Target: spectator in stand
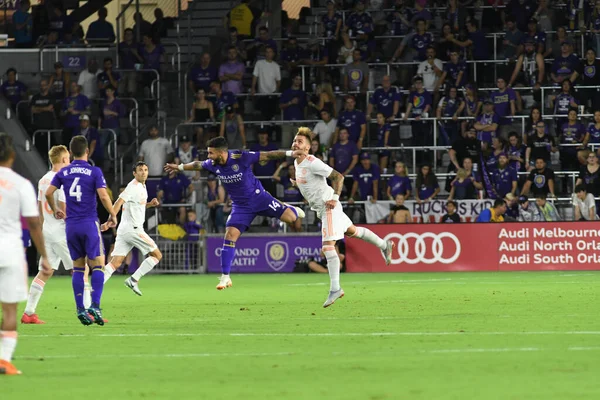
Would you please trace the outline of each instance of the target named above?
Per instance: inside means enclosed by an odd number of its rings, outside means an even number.
[[[536,194],[536,204],[544,221],[549,222],[553,222],[560,221],[561,219],[555,206],[552,202],[548,202],[546,194],[542,193]]]
[[[149,130],[149,138],[143,141],[141,145],[138,157],[138,161],[145,161],[148,166],[149,178],[153,178],[162,177],[163,173],[163,168],[172,154],[173,154],[173,150],[168,140],[163,137],[159,137],[159,131],[156,126],[152,126]]]
[[[173,27],[174,26],[169,26],[169,22],[164,17],[164,11],[160,8],[154,8],[154,14],[155,20],[152,24],[152,32],[155,39],[160,43],[160,39],[168,37],[168,31],[169,27]]]
[[[211,82],[218,81],[218,72],[216,68],[210,65],[211,61],[211,57],[209,53],[203,53],[200,59],[200,63],[191,69],[188,75],[188,82],[191,93],[196,93],[201,88],[208,92]]]
[[[527,32],[522,39],[521,47],[521,51],[526,41],[533,40],[534,48],[537,53],[544,54],[546,49],[546,35],[545,31],[538,31],[538,22],[535,18],[531,18],[528,22],[527,28]]]
[[[413,15],[411,19],[413,26],[417,23],[419,19],[423,19],[426,23],[428,30],[433,19],[433,16],[430,11],[426,8],[427,0],[416,0],[414,4]]]
[[[379,188],[380,170],[378,166],[371,162],[369,153],[364,152],[360,156],[360,164],[355,167],[352,173],[353,179],[354,181],[348,201],[350,204],[354,203],[354,197],[356,196],[356,192],[359,191],[361,201],[369,201],[372,203],[376,203],[379,196]]]
[[[404,36],[408,34],[412,31],[412,23],[411,23],[413,11],[411,8],[407,7],[404,0],[395,0],[393,7],[394,12],[388,13],[387,18],[388,22],[391,23],[391,27],[390,36]],[[396,42],[393,46],[394,49],[398,48],[400,43]]]
[[[577,108],[580,102],[573,96],[572,91],[572,84],[570,80],[566,79],[561,83],[562,91],[554,98],[553,105],[554,111],[554,115],[561,115],[565,117],[556,117],[556,131],[558,134],[561,130],[563,125],[568,121],[568,117],[569,111],[573,108]]]
[[[277,54],[277,45],[276,41],[271,38],[270,39],[269,30],[266,26],[259,27],[258,37],[246,48],[249,52],[249,59],[258,61],[266,58],[267,47],[273,51],[273,60]]]
[[[145,87],[150,88],[152,82],[156,80],[158,75],[160,77],[163,63],[164,64],[165,60],[164,56],[165,50],[163,46],[156,43],[152,37],[151,33],[143,34],[143,42],[138,54],[138,60],[143,63],[143,69],[156,71],[157,73],[150,71],[146,71],[142,73],[142,81]]]
[[[50,6],[52,10],[50,16],[50,30],[57,32],[60,40],[64,40],[66,36],[73,34],[74,22],[72,17],[66,14],[62,8],[62,5],[55,4],[57,5]]]
[[[461,88],[467,84],[468,80],[468,70],[466,62],[460,59],[459,53],[454,47],[450,52],[450,61],[443,66],[443,71],[441,76],[437,83],[437,91],[448,79],[448,84],[457,88]]]
[[[556,59],[556,58],[561,56],[562,52],[562,43],[566,41],[570,41],[571,40],[569,36],[565,27],[563,26],[558,26],[556,29],[555,37],[550,46],[547,46],[546,50],[544,53],[544,58],[552,58]]]
[[[307,105],[307,95],[302,89],[302,76],[298,74],[293,76],[292,77],[292,83],[291,87],[283,91],[279,100],[279,107],[283,114],[283,121],[297,121],[306,119]],[[297,123],[287,123],[282,125],[282,148],[290,148],[295,134],[296,134]]]
[[[348,95],[345,99],[345,108],[340,115],[338,121],[338,125],[333,139],[333,143],[337,143],[340,131],[345,128],[348,132],[350,141],[351,141],[357,144],[359,151],[363,146],[363,142],[366,135],[366,121],[364,113],[355,109],[356,103],[354,96]]]
[[[118,49],[120,57],[120,67],[125,70],[123,73],[123,78],[120,83],[119,92],[126,96],[135,96],[137,89],[137,78],[136,65],[139,61],[138,45],[134,40],[134,34],[132,28],[127,28],[124,32],[124,41],[119,44]]]
[[[91,100],[95,99],[98,95],[98,77],[100,74],[97,61],[95,57],[91,57],[88,62],[88,68],[80,72],[77,84],[81,87],[81,93]]]
[[[358,49],[356,41],[355,41],[349,36],[347,32],[342,32],[341,36],[342,38],[342,43],[339,50],[338,54],[338,58],[337,62],[341,64],[348,64],[352,63],[354,50]]]
[[[455,199],[460,200],[471,199],[475,199],[477,196],[477,192],[474,184],[475,180],[473,176],[468,173],[464,168],[459,168],[454,179],[451,183],[451,189],[449,193],[448,199],[450,200]]]
[[[542,114],[540,106],[535,105],[531,107],[528,120],[526,122],[525,129],[522,136],[523,142],[526,146],[529,142],[529,138],[537,134],[537,126],[538,122],[542,121]]]
[[[568,121],[562,126],[559,137],[560,139],[560,152],[561,170],[576,171],[586,162],[583,152],[589,141],[589,137],[586,130],[585,126],[581,123],[577,121],[577,109],[570,109],[568,116]]]
[[[373,31],[373,21],[370,14],[365,11],[365,0],[356,0],[354,12],[351,13],[346,20],[346,23],[344,29],[348,33],[350,37],[355,37],[363,34],[367,34]]]
[[[67,92],[70,88],[71,80],[70,73],[65,71],[62,62],[56,62],[54,65],[55,72],[51,75],[49,80],[50,92],[56,102],[59,103],[55,108],[57,111],[60,110],[60,103],[65,99]]]
[[[238,109],[238,104],[235,96],[232,92],[223,90],[222,85],[219,81],[213,81],[210,86],[210,92],[215,95],[214,106],[217,120],[221,120],[225,113],[226,106],[231,106],[235,109]]]
[[[253,164],[253,172],[256,177],[268,177],[270,178],[259,179],[266,191],[270,193],[276,198],[276,191],[275,184],[270,177],[274,175],[277,169],[278,160],[265,160]],[[258,142],[254,144],[250,147],[250,151],[256,152],[271,151],[278,150],[278,146],[270,142],[269,137],[270,132],[266,128],[262,128],[257,132]]]
[[[251,91],[251,95],[254,96],[257,94],[257,82],[258,84],[258,92],[260,95],[258,101],[258,109],[261,110],[263,118],[268,121],[274,119],[276,110],[277,96],[273,94],[280,92],[281,76],[280,66],[274,61],[275,53],[275,48],[271,47],[267,47],[265,51],[265,58],[256,62],[253,73]]]
[[[429,164],[424,164],[419,170],[416,180],[415,199],[418,204],[431,201],[439,194],[440,190],[437,177]]]
[[[504,198],[507,208],[505,215],[505,220],[508,222],[517,222],[519,215],[519,208],[518,197],[508,192]]]
[[[460,217],[457,212],[457,203],[453,200],[448,200],[446,204],[447,213],[441,218],[440,222],[443,223],[459,223],[461,222]]]
[[[526,38],[524,42],[524,52],[518,56],[516,63],[509,82],[509,89],[513,86],[526,87],[533,86],[534,100],[541,101],[541,86],[545,79],[545,66],[543,57],[541,53],[535,52],[535,43],[532,38]],[[522,110],[523,108],[521,97],[516,91],[517,101],[517,110]]]
[[[299,72],[298,69],[298,65],[304,57],[304,51],[298,44],[297,37],[290,37],[285,44],[285,46],[282,50],[280,56],[280,61],[283,68],[283,72],[285,77],[293,78],[293,75]]]
[[[570,40],[566,40],[561,43],[561,54],[554,59],[551,71],[551,79],[553,83],[561,84],[566,80],[570,80],[571,82],[575,82],[578,76],[578,72],[580,69],[580,60],[573,52],[572,47],[572,43]]]
[[[456,45],[462,48],[468,48],[473,60],[485,60],[489,59],[490,55],[488,44],[484,33],[480,30],[478,30],[478,22],[472,18],[469,18],[466,23],[467,31],[467,40],[461,41],[455,38],[453,33],[446,38],[451,41]]]
[[[191,110],[189,119],[186,121],[189,123],[204,123],[215,120],[215,116],[213,103],[207,100],[205,90],[201,88],[196,93],[196,97]],[[202,135],[204,131],[204,126],[195,127],[201,130],[198,134]]]
[[[433,145],[433,139],[431,129],[431,124],[427,121],[422,121],[421,118],[427,118],[432,106],[432,97],[430,93],[423,88],[423,78],[417,75],[413,80],[414,90],[410,92],[407,104],[406,112],[403,119],[406,121],[409,117],[415,119],[411,121],[412,135],[412,146],[425,147]],[[429,159],[428,150],[424,156],[421,152],[417,154],[417,163]]]
[[[474,127],[477,131],[477,138],[481,141],[483,146],[487,149],[492,144],[492,140],[497,136],[497,131],[501,120],[494,110],[494,104],[492,99],[486,99],[484,102],[483,113],[477,117]]]
[[[426,51],[426,55],[427,59],[419,64],[417,71],[417,74],[423,77],[423,83],[425,90],[433,93],[439,100],[439,96],[437,91],[440,79],[443,73],[443,65],[442,61],[436,58],[436,51],[434,47],[430,45]]]
[[[79,126],[73,131],[73,136],[81,135],[87,138],[89,149],[89,158],[93,161],[94,165],[102,169],[103,169],[104,157],[104,142],[102,137],[96,128],[90,126],[90,117],[85,114],[79,115]]]
[[[243,82],[243,78],[245,71],[245,67],[243,63],[239,61],[238,52],[237,48],[234,46],[230,46],[227,53],[227,62],[220,65],[218,73],[219,79],[222,84],[223,91],[232,93],[234,95],[239,95],[244,91]]]
[[[62,109],[62,114],[65,118],[63,133],[63,144],[69,143],[71,138],[74,136],[74,132],[80,125],[79,117],[83,114],[90,115],[91,111],[91,103],[87,96],[80,94],[80,86],[75,82],[71,82],[70,91],[70,96],[64,99]]]
[[[98,122],[98,127],[101,129],[110,129],[114,131],[118,139],[120,136],[120,119],[126,116],[126,107],[115,97],[116,93],[114,86],[105,86],[105,97],[100,106],[101,113]]]
[[[329,155],[329,165],[345,177],[344,184],[346,195],[349,195],[354,180],[349,176],[353,171],[358,161],[359,150],[356,144],[356,142],[349,140],[349,133],[347,128],[341,127],[339,130],[339,141],[335,142]]]
[[[522,41],[523,37],[523,33],[517,26],[514,15],[509,15],[506,19],[505,23],[506,29],[504,32],[504,36],[502,44],[503,46],[503,52],[502,57],[510,62],[515,60],[517,56],[519,47]]]
[[[427,24],[425,20],[419,17],[414,23],[417,29],[411,35],[407,36],[395,52],[391,60],[394,64],[402,55],[406,47],[409,46],[415,53],[413,60],[421,62],[427,60],[426,49],[434,43],[434,37],[432,33],[427,31]]]
[[[221,121],[219,137],[225,137],[230,149],[237,149],[241,150],[246,148],[246,137],[244,123],[242,116],[237,113],[235,108],[231,106],[227,106],[223,117]]]
[[[186,245],[186,269],[195,268],[198,264],[198,249],[200,238],[201,240],[200,234],[203,227],[197,219],[197,215],[195,210],[191,209],[186,212],[187,219],[183,226],[183,228],[186,233],[188,243]]]
[[[343,19],[343,15],[336,10],[335,0],[328,0],[326,5],[327,11],[321,18],[320,25],[321,23],[321,35],[334,43],[340,39],[340,33],[342,26]]]
[[[148,37],[152,38],[152,24],[144,19],[143,15],[139,12],[134,13],[134,19],[135,23],[133,27],[133,32],[137,42],[139,43],[143,41],[144,36],[148,35]]]
[[[353,52],[353,62],[346,65],[343,70],[344,78],[344,92],[359,92],[364,93],[368,90],[369,78],[369,66],[363,61],[361,61],[362,58],[360,50],[356,49]]]
[[[395,203],[393,207],[391,207],[390,213],[387,219],[387,223],[392,223],[396,224],[401,223],[411,223],[411,215],[409,210],[404,204],[405,200],[405,196],[402,194],[398,194],[395,198]]]
[[[333,144],[333,140],[337,125],[338,121],[334,117],[333,119],[331,113],[328,109],[324,108],[320,113],[321,117],[321,121],[318,122],[313,129],[313,139],[318,139],[320,143],[324,145],[328,150]]]
[[[594,145],[592,151],[596,152],[600,151],[600,110],[594,112],[594,122],[589,124],[587,130],[587,134],[586,134],[589,139],[588,144]]]
[[[196,147],[192,146],[191,139],[186,135],[184,135],[179,138],[179,147],[176,149],[175,154],[174,163],[177,164],[183,163],[184,164],[190,163],[195,161],[199,161],[199,153]],[[196,171],[183,171],[183,174],[194,181],[198,181],[200,178],[200,171],[198,170]]]
[[[384,114],[378,111],[377,116],[377,147],[390,147],[390,141],[391,125],[387,123]],[[387,173],[387,168],[390,154],[390,150],[379,150],[378,154],[379,160],[379,165],[380,169],[384,174]]]
[[[523,172],[526,170],[526,166],[525,159],[527,146],[521,142],[520,135],[516,132],[511,132],[509,135],[509,145],[507,149],[507,153],[509,160],[509,165],[518,172]]]
[[[551,152],[554,152],[558,151],[555,140],[553,137],[546,133],[546,127],[545,122],[542,120],[536,124],[536,135],[532,135],[528,140],[528,147],[526,151],[525,161],[527,170],[530,171],[533,169],[533,164],[529,162],[535,161],[539,158],[543,159],[545,163],[549,162],[551,158]]]
[[[498,166],[492,175],[492,183],[496,198],[504,198],[509,193],[514,196],[516,194],[518,178],[517,171],[509,165],[509,160],[506,153],[503,152],[498,155]]]
[[[581,168],[579,176],[576,182],[576,186],[585,185],[587,192],[592,194],[595,197],[600,197],[600,165],[598,161],[598,157],[597,153],[590,151],[587,157],[587,164]]]
[[[534,2],[529,0],[520,0],[516,1],[509,1],[506,7],[506,11],[509,16],[505,19],[507,20],[512,17],[514,22],[520,31],[524,31],[528,29],[528,24],[531,23],[531,20],[538,5]],[[537,20],[535,20],[536,26],[537,24]]]
[[[481,156],[481,150],[482,148],[481,141],[477,139],[477,133],[475,127],[469,127],[466,132],[465,137],[459,137],[452,145],[452,147],[449,151],[449,157],[451,162],[449,166],[449,172],[458,170],[462,166],[465,159],[468,158],[471,160],[480,160]]]
[[[101,98],[106,98],[106,94],[105,91],[108,86],[111,86],[115,92],[119,85],[121,78],[120,73],[113,70],[113,62],[112,58],[108,57],[104,59],[103,64],[104,70],[97,76],[98,86],[98,90],[99,88]]]
[[[411,180],[408,176],[408,168],[403,162],[397,161],[395,165],[394,175],[387,181],[387,188],[386,192],[388,200],[394,200],[398,194],[402,194],[405,198],[410,198],[412,190]]]
[[[86,39],[88,43],[93,42],[106,42],[113,43],[115,40],[115,34],[114,29],[112,24],[106,20],[108,14],[107,9],[104,7],[98,10],[98,19],[90,24],[86,35]]]
[[[322,161],[327,162],[327,160],[324,152],[322,148],[323,147],[319,141],[318,138],[313,138],[311,141],[311,145],[310,154],[314,155],[314,156]]]
[[[448,21],[450,27],[452,32],[458,33],[465,25],[468,14],[468,10],[463,6],[458,4],[458,0],[449,0],[447,7],[445,11],[445,20]]]
[[[482,166],[482,174],[486,174],[492,179],[495,172],[498,168],[498,160],[501,154],[505,153],[507,145],[504,139],[500,137],[496,137],[492,139],[492,144],[490,148],[484,150],[484,160]],[[488,191],[492,191],[492,187],[487,187]]]
[[[596,51],[590,48],[585,52],[585,58],[581,64],[579,74],[582,77],[581,86],[600,86],[600,60],[596,60]],[[579,96],[581,100],[581,104],[587,108],[591,107],[592,110],[600,110],[600,92],[595,88],[593,89],[579,89]]]
[[[586,186],[582,184],[576,186],[572,197],[572,201],[574,208],[574,221],[590,221],[597,220],[596,201],[595,203],[594,195],[590,193],[587,193]]]
[[[246,46],[244,42],[240,39],[238,35],[238,31],[234,26],[229,29],[229,36],[227,42],[222,46],[221,51],[221,56],[223,60],[229,60],[229,49],[233,46],[237,51],[237,55],[241,61],[245,61],[247,57],[246,50]]]
[[[538,157],[535,161],[535,169],[531,171],[521,191],[521,195],[527,195],[531,192],[535,196],[541,194],[555,196],[555,186],[554,171],[546,166],[546,162],[543,157]]]
[[[327,48],[320,45],[320,41],[317,39],[311,39],[307,45],[307,49],[303,54],[301,61],[302,64],[308,65],[313,67],[308,72],[311,77],[311,80],[323,81],[327,80],[331,80],[331,76],[327,76],[327,69],[322,67],[323,66],[329,63],[329,54],[336,55],[332,52]]]
[[[14,13],[12,17],[12,21],[14,29],[15,44],[17,48],[28,48],[33,46],[33,20],[32,15],[28,12],[30,7],[30,0],[23,0],[20,4],[20,8],[16,11]]]
[[[483,210],[476,219],[476,222],[493,222],[495,223],[504,222],[504,215],[506,211],[506,202],[502,199],[495,199],[493,206],[494,207]]]
[[[540,211],[535,203],[530,203],[527,196],[520,196],[519,199],[519,205],[520,203],[518,221],[523,222],[538,222],[543,221],[543,217],[541,215]]]
[[[293,163],[288,165],[288,163],[284,161],[278,167],[272,177],[273,181],[280,183],[284,189],[283,201],[286,203],[302,203],[304,199],[295,183],[296,178],[295,167]],[[290,225],[292,232],[302,232],[302,219],[299,218]],[[287,168],[287,175],[281,177],[281,171],[285,168]]]
[[[11,107],[14,111],[17,109],[17,104],[21,101],[25,99],[27,95],[27,86],[23,83],[17,79],[17,71],[13,68],[9,68],[6,73],[7,79],[0,87],[0,91],[5,99],[10,103]]]
[[[382,86],[376,89],[372,95],[371,95],[367,109],[367,119],[370,119],[374,109],[379,113],[382,113],[389,122],[393,122],[398,114],[402,97],[401,93],[397,87],[391,85],[391,77],[388,75],[384,75],[382,79]]]
[[[172,205],[169,207],[163,207],[163,219],[170,223],[176,222],[182,225],[185,223],[186,213],[186,208],[183,206],[172,206],[178,204],[184,204],[188,202],[188,199],[195,190],[190,180],[183,173],[172,172],[162,177],[159,183],[157,197],[161,205]]]
[[[336,98],[333,92],[333,89],[330,82],[327,81],[317,85],[315,92],[310,100],[308,104],[312,109],[316,111],[317,115],[320,116],[322,110],[326,109],[333,118],[337,118]]]
[[[447,93],[439,102],[436,111],[436,118],[440,119],[440,144],[445,146],[449,146],[459,138],[460,134],[458,118],[464,110],[465,104],[458,96],[458,92],[457,88],[453,86],[448,86]],[[443,118],[450,118],[453,120],[441,120]]]
[[[516,114],[516,102],[517,96],[515,91],[511,87],[507,87],[505,79],[500,76],[497,80],[497,85],[498,91],[493,91],[490,97],[494,104],[494,111],[500,119],[499,122],[500,127],[510,125],[513,119],[508,117],[514,117]]]
[[[552,22],[555,18],[554,11],[553,9],[549,8],[549,0],[540,0],[538,4],[538,8],[533,15],[533,18],[537,20],[540,28],[542,32],[547,32],[553,30]]]
[[[207,193],[205,198],[208,200],[207,205],[209,209],[209,221],[211,221],[213,226],[212,233],[222,233],[225,229],[225,220],[223,210],[223,206],[226,201],[226,193],[222,185],[220,185],[215,175],[209,173],[207,180]]]
[[[226,16],[224,20],[225,27],[236,28],[242,40],[251,37],[253,30],[253,21],[261,16],[262,11],[254,7],[250,6],[250,0],[242,0],[240,4],[232,8],[232,9]]]
[[[452,33],[452,28],[449,23],[445,23],[442,27],[441,33],[435,45],[440,59],[445,63],[450,62],[450,54],[452,50],[456,47],[453,42],[452,42],[446,38]]]
[[[32,116],[32,132],[39,130],[51,130],[55,128],[56,113],[54,107],[55,102],[49,91],[49,86],[47,78],[40,81],[40,92],[34,95],[31,99],[29,104]],[[46,140],[40,140],[36,146],[40,154],[43,158],[47,157],[48,146]],[[53,145],[60,144],[61,140],[60,136],[52,132],[51,143]]]

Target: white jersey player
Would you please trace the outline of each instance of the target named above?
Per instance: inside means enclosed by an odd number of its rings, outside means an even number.
[[[72,270],[73,265],[67,244],[65,222],[61,219],[56,219],[45,198],[45,194],[55,174],[70,163],[70,155],[68,149],[63,145],[52,147],[48,153],[53,168],[43,176],[38,183],[38,205],[41,221],[43,225],[42,231],[47,248],[48,262],[52,270],[48,272],[44,271],[40,262],[39,272],[31,283],[24,313],[21,319],[22,324],[44,324],[45,322],[39,319],[36,309],[44,290],[45,285],[62,263],[65,270]],[[64,192],[62,188],[54,192],[55,203],[62,210],[66,210]]]
[[[115,270],[119,268],[133,247],[139,249],[143,254],[148,256],[132,276],[125,281],[125,285],[133,290],[138,296],[143,295],[138,286],[138,281],[161,261],[162,255],[155,243],[143,229],[143,225],[145,220],[146,208],[159,206],[159,201],[155,198],[147,204],[148,193],[145,185],[148,175],[148,168],[145,162],[140,161],[135,164],[133,168],[134,179],[130,182],[113,205],[113,210],[116,214],[123,206],[123,212],[120,225],[118,227],[115,245],[110,262],[106,265],[104,271],[106,283]],[[101,229],[105,231],[108,227],[104,224]]]
[[[317,213],[317,217],[322,221],[322,233],[323,253],[326,257],[328,270],[330,277],[330,290],[329,295],[323,307],[331,306],[338,298],[344,297],[344,292],[341,288],[339,280],[340,272],[340,260],[335,248],[335,242],[344,238],[344,235],[361,239],[378,246],[388,266],[390,264],[393,245],[392,241],[385,241],[367,228],[354,226],[352,222],[342,209],[339,199],[343,186],[344,176],[319,159],[311,155],[302,155],[295,160],[296,174],[296,184],[312,209]],[[293,141],[292,149],[309,152],[311,145],[311,131],[307,128],[300,128]],[[327,179],[331,180],[332,186],[327,185]]]
[[[0,302],[2,310],[2,321],[0,327],[0,375],[17,375],[21,373],[11,362],[17,342],[17,304],[27,299],[27,269],[27,265],[22,237],[21,215],[25,218],[33,241],[42,258],[41,265],[43,270],[47,273],[51,271],[47,261],[45,247],[35,194],[35,190],[30,182],[11,170],[16,155],[13,145],[13,139],[7,133],[0,133],[0,248],[3,252],[0,262]]]

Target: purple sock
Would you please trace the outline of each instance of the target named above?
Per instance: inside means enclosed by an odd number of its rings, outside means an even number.
[[[101,267],[94,267],[91,278],[92,294],[91,292],[92,301],[92,305],[100,307],[100,301],[102,294],[104,283],[104,274]]]
[[[235,256],[235,241],[224,240],[221,256],[221,262],[222,274],[229,275],[231,268],[231,264]]]
[[[72,277],[72,284],[76,305],[79,310],[84,308],[83,298],[84,288],[84,276],[85,268],[74,267]]]

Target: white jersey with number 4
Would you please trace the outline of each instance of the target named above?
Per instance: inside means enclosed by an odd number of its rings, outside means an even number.
[[[316,157],[309,155],[299,164],[295,160],[296,176],[296,182],[299,189],[303,196],[309,203],[312,210],[316,211],[318,217],[322,222],[322,241],[336,241],[342,239],[345,233],[353,223],[343,211],[341,204],[338,202],[333,210],[326,210],[325,203],[333,198],[334,192],[333,188],[328,185],[326,180],[334,169],[332,168]]]
[[[143,227],[145,217],[148,194],[145,184],[139,182],[135,179],[133,179],[119,196],[124,201],[123,208],[122,219],[117,231],[117,235],[126,232],[130,232]]]
[[[66,240],[66,232],[65,221],[62,219],[56,219],[46,199],[45,194],[53,179],[56,173],[52,171],[49,171],[42,177],[38,183],[38,202],[42,202],[43,218],[44,216],[43,230],[44,236],[46,240],[55,241],[62,239]],[[56,206],[60,202],[64,202],[66,201],[64,192],[62,188],[57,189],[53,195]]]

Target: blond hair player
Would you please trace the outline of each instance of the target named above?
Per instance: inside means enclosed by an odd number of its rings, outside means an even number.
[[[342,239],[346,236],[361,239],[378,247],[386,261],[386,265],[390,265],[393,246],[391,241],[385,241],[370,230],[363,227],[356,227],[342,209],[339,199],[343,186],[344,176],[314,156],[301,153],[294,154],[302,154],[295,159],[296,175],[296,184],[312,209],[317,213],[317,217],[322,221],[322,233],[323,253],[326,257],[330,281],[330,291],[328,297],[322,307],[329,307],[339,298],[344,297],[344,292],[340,286],[340,260],[335,248],[336,241]],[[311,145],[311,131],[307,128],[299,128],[292,145],[292,149],[309,152]],[[331,181],[331,187],[327,183],[327,179]]]
[[[45,194],[52,180],[58,171],[70,163],[70,155],[66,146],[52,146],[48,153],[52,168],[38,181],[38,205],[43,234],[47,249],[48,263],[52,269],[48,272],[43,269],[40,262],[39,270],[30,287],[26,306],[21,320],[22,324],[44,324],[45,322],[39,319],[36,309],[43,293],[45,285],[53,275],[54,271],[59,269],[61,261],[65,270],[73,270],[73,265],[67,244],[65,222],[61,219],[56,219],[45,198]],[[60,189],[54,192],[55,202],[61,210],[66,211],[64,190]]]
[[[17,343],[17,304],[27,299],[27,266],[22,238],[21,216],[25,217],[33,241],[41,257],[41,267],[47,274],[52,270],[47,262],[43,235],[36,201],[35,190],[30,182],[11,170],[16,155],[13,144],[13,139],[5,133],[0,133],[0,246],[4,252],[0,260],[0,302],[2,310],[2,321],[0,327],[0,375],[17,375],[21,373],[11,362]]]

